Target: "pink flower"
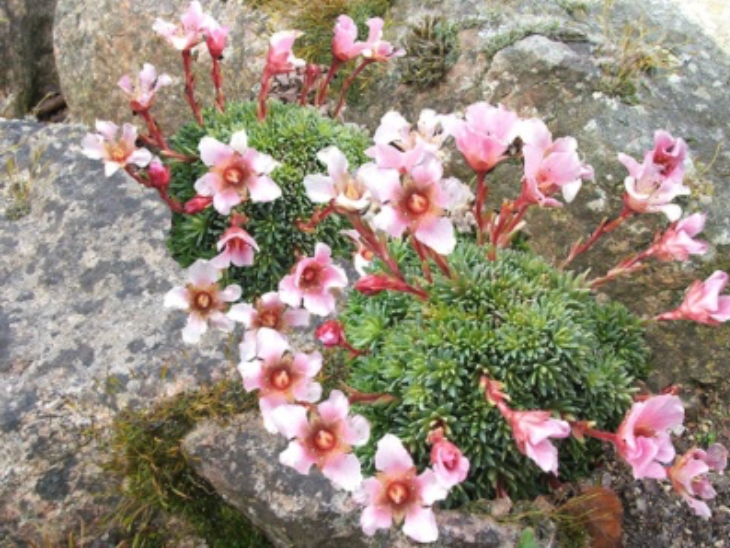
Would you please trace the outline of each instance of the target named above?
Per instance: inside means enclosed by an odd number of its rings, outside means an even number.
[[[706,218],[705,213],[697,213],[672,224],[657,243],[652,246],[652,254],[658,259],[664,261],[671,261],[673,260],[684,261],[688,260],[689,255],[704,254],[707,249],[707,243],[702,241],[691,239],[703,230]]]
[[[156,92],[164,86],[172,84],[172,78],[166,74],[157,75],[155,67],[151,64],[145,63],[142,70],[139,73],[135,83],[132,83],[130,76],[126,75],[119,80],[118,85],[125,93],[129,98],[132,108],[136,112],[145,112],[151,108]]]
[[[230,145],[226,145],[209,136],[204,137],[201,141],[199,147],[203,162],[210,168],[209,172],[196,181],[195,189],[200,196],[213,196],[213,205],[220,214],[228,215],[232,208],[246,200],[250,191],[252,202],[269,202],[281,197],[281,189],[268,175],[280,165],[269,156],[248,147],[247,136],[244,129],[232,135]]]
[[[656,317],[657,320],[690,320],[700,323],[711,325],[717,325],[730,319],[730,296],[719,296],[728,282],[728,274],[722,271],[716,271],[704,282],[694,281],[688,289],[683,303],[674,311],[665,313]]]
[[[524,166],[523,191],[521,197],[522,201],[554,207],[563,205],[549,196],[561,189],[565,201],[569,203],[574,199],[580,188],[583,180],[593,178],[594,173],[592,168],[581,163],[577,153],[577,144],[574,138],[563,138],[553,141],[549,130],[541,120],[533,119],[522,122],[520,133],[523,142]]]
[[[271,329],[283,335],[287,333],[291,327],[304,327],[309,324],[310,316],[308,311],[299,308],[287,310],[287,306],[282,301],[278,292],[268,292],[260,297],[253,306],[247,303],[235,304],[228,313],[229,318],[235,321],[243,323],[246,331],[239,347],[242,361],[247,361],[255,357],[257,350],[256,341],[257,333],[262,329]]]
[[[443,210],[449,206],[448,197],[441,186],[442,168],[437,158],[430,155],[423,163],[413,168],[410,175],[405,176],[402,186],[399,180],[382,179],[377,189],[371,187],[379,199],[386,204],[373,220],[374,226],[386,232],[393,237],[399,238],[406,230],[422,243],[443,256],[452,252],[456,244],[453,225],[449,219],[443,217]]]
[[[457,147],[474,171],[478,173],[486,173],[490,171],[500,162],[506,158],[507,151],[518,134],[519,124],[519,119],[517,115],[501,106],[494,107],[483,101],[472,105],[467,108],[465,120],[460,120],[452,116],[444,119],[445,128],[455,139]]]
[[[470,462],[462,453],[458,447],[444,438],[441,429],[438,429],[436,434],[430,437],[430,442],[433,443],[430,457],[434,472],[437,479],[445,489],[450,489],[456,485],[463,482],[467,477],[470,467]]]
[[[534,461],[543,471],[558,475],[558,452],[555,446],[550,442],[550,438],[567,438],[571,432],[570,424],[565,421],[552,419],[549,411],[514,411],[506,408],[506,404],[502,403],[499,407],[501,412],[510,425],[514,439],[520,452]]]
[[[660,395],[641,402],[635,402],[619,427],[616,437],[616,445],[620,456],[632,466],[634,476],[637,480],[643,478],[662,479],[666,477],[665,468],[660,464],[669,462],[675,457],[675,450],[670,438],[670,432],[681,429],[684,419],[684,411],[681,400],[677,396],[669,395]]]
[[[337,20],[334,30],[334,35],[332,41],[332,53],[339,61],[344,62],[350,61],[360,55],[367,44],[363,42],[356,42],[358,31],[357,27],[353,20],[347,15],[340,15]]]
[[[658,166],[660,173],[664,178],[671,179],[681,182],[684,176],[684,164],[688,150],[686,143],[681,139],[676,139],[665,131],[659,130],[655,132],[653,151],[648,152],[654,165]]]
[[[281,433],[293,440],[280,456],[280,462],[295,469],[302,474],[308,474],[313,464],[320,469],[324,475],[340,488],[350,491],[357,489],[362,483],[361,465],[358,459],[352,452],[353,446],[361,446],[368,442],[370,431],[369,424],[365,418],[359,415],[349,416],[349,403],[347,398],[341,391],[333,390],[328,399],[318,405],[316,411],[312,411],[308,420],[306,408],[299,406],[288,405],[279,407],[272,413],[272,418]]]
[[[169,167],[165,166],[159,158],[155,157],[150,163],[147,170],[149,184],[154,188],[168,188],[171,176],[171,171]]]
[[[205,25],[204,29],[206,44],[211,57],[218,59],[221,58],[226,47],[229,31],[229,27],[219,25],[214,19],[210,18]]]
[[[271,76],[291,72],[306,65],[305,61],[294,56],[292,49],[294,42],[303,33],[294,30],[276,32],[270,39],[270,47],[267,54],[265,69],[265,73]]]
[[[97,134],[87,134],[82,141],[83,154],[92,159],[104,161],[105,174],[108,178],[120,169],[124,169],[128,164],[134,164],[140,167],[146,167],[152,159],[152,154],[146,149],[136,149],[137,129],[134,125],[123,124],[121,138],[117,139],[118,126],[110,122],[96,120],[96,126]]]
[[[339,233],[349,238],[356,245],[356,250],[353,256],[353,260],[355,269],[362,278],[367,275],[366,269],[370,266],[374,257],[374,253],[363,243],[360,234],[355,230],[343,230]]]
[[[228,303],[236,301],[240,298],[242,291],[238,285],[230,285],[223,290],[219,289],[218,282],[221,273],[208,261],[198,260],[186,270],[189,283],[184,287],[176,287],[172,289],[165,295],[164,306],[168,308],[172,308],[189,311],[188,321],[182,333],[184,342],[191,344],[196,344],[207,330],[207,322],[225,332],[232,332],[235,323],[224,314],[224,310],[228,308]]]
[[[684,499],[696,514],[706,519],[710,518],[712,514],[707,503],[699,499],[710,500],[716,496],[716,492],[705,475],[711,470],[722,472],[727,466],[728,450],[720,444],[714,444],[706,452],[695,448],[690,450],[677,460],[673,466],[667,470],[670,479],[673,487]]]
[[[253,265],[254,261],[254,251],[258,251],[259,248],[254,239],[243,229],[234,225],[226,230],[217,243],[217,248],[220,253],[210,261],[217,268],[222,270],[229,267],[232,264],[238,267],[249,266]]]
[[[153,30],[164,38],[176,49],[182,51],[191,49],[202,42],[204,30],[211,20],[210,16],[203,12],[200,2],[194,1],[190,3],[186,13],[182,16],[180,26],[157,18],[153,25]]]
[[[337,147],[331,146],[320,151],[317,155],[318,160],[327,166],[328,175],[318,174],[306,176],[303,182],[308,196],[311,201],[317,203],[328,203],[333,202],[335,206],[343,210],[353,212],[365,210],[371,203],[371,193],[366,184],[367,177],[374,174],[366,169],[361,168],[353,178],[348,171],[349,165],[345,156]]]
[[[378,62],[386,62],[393,58],[405,55],[405,51],[399,48],[395,49],[389,42],[382,40],[382,30],[384,23],[382,19],[378,18],[371,18],[366,23],[369,28],[369,36],[362,52],[363,58]]]
[[[434,472],[428,469],[418,476],[412,459],[398,438],[387,433],[378,443],[375,458],[375,466],[379,473],[375,477],[366,479],[356,499],[366,506],[361,517],[361,527],[366,535],[371,536],[379,529],[389,529],[393,521],[399,523],[405,520],[403,531],[409,537],[419,542],[435,542],[438,538],[438,528],[431,506],[435,501],[446,499],[447,491],[439,482]]]
[[[285,338],[279,333],[271,329],[260,329],[256,335],[257,359],[241,362],[237,368],[242,376],[245,389],[249,392],[258,390],[259,404],[267,430],[272,433],[277,433],[278,429],[272,417],[272,411],[282,405],[295,403],[296,401],[313,403],[319,400],[322,391],[321,384],[312,381],[322,368],[322,357],[317,351],[311,354],[297,353],[293,355],[287,351],[291,349]]]
[[[305,308],[314,315],[326,316],[335,310],[336,302],[331,290],[347,287],[347,277],[343,269],[332,264],[330,248],[326,244],[318,243],[315,248],[314,257],[301,259],[295,266],[293,274],[288,275],[281,280],[279,290],[282,301],[292,307],[298,307],[303,302]]]

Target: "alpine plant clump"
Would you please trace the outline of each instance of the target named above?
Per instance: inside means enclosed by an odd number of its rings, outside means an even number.
[[[666,481],[700,517],[711,516],[712,474],[727,467],[727,450],[718,443],[677,457],[672,438],[683,430],[684,408],[675,386],[656,394],[640,393],[635,381],[648,373],[642,326],[644,322],[685,320],[716,326],[730,319],[730,296],[722,295],[729,275],[721,271],[691,285],[678,308],[640,321],[619,304],[598,304],[594,290],[654,261],[683,261],[708,249],[696,236],[704,230],[705,214],[685,216],[674,198],[690,193],[683,183],[687,144],[664,131],[656,131],[654,146],[640,161],[622,154],[618,160],[628,169],[622,210],[572,246],[557,267],[528,252],[512,248],[530,209],[564,207],[594,175],[572,137],[554,137],[543,122],[482,101],[450,115],[424,110],[415,124],[394,111],[386,113],[370,144],[362,131],[337,123],[348,87],[371,64],[398,58],[404,52],[383,39],[383,20],[370,18],[366,37],[346,14],[335,24],[330,68],[304,62],[291,51],[300,31],[280,31],[272,36],[256,103],[226,102],[220,68],[230,33],[193,1],[179,24],[156,20],[154,30],[182,55],[188,101],[195,121],[168,140],[151,113],[156,96],[172,80],[146,63],[136,80],[125,76],[119,83],[146,130],[100,121],[82,143],[88,157],[103,161],[108,176],[122,169],[137,182],[156,191],[174,215],[168,249],[187,268],[187,284],[169,290],[163,305],[189,313],[182,339],[196,345],[211,326],[230,333],[241,323],[239,371],[245,390],[257,395],[265,429],[288,440],[279,462],[303,474],[318,473],[353,496],[365,536],[396,526],[419,543],[439,539],[435,511],[483,497],[530,498],[556,484],[589,473],[603,446],[610,443],[638,479]],[[639,215],[662,213],[670,223],[649,246],[597,277],[565,271],[576,257]],[[322,319],[314,335],[337,363],[345,362],[344,382],[330,390],[331,372],[321,352],[302,352],[287,339],[291,329],[310,325],[313,317]],[[495,208],[488,203],[490,172],[507,159],[524,166],[513,196]],[[208,48],[216,105],[203,109],[196,99],[192,49]],[[300,78],[299,104],[282,104],[268,99],[274,77],[285,73]],[[445,175],[443,161],[454,144],[474,172],[474,186]],[[350,282],[341,255],[351,255],[358,278],[348,302],[337,304]],[[337,99],[328,104],[327,93],[334,76],[350,67]]]

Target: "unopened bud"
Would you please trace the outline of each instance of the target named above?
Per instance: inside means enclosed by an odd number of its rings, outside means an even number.
[[[212,197],[200,196],[199,195],[185,203],[184,207],[186,214],[194,214],[198,213],[202,211],[211,205],[213,201]]]
[[[329,348],[341,346],[345,340],[344,328],[341,323],[335,320],[329,320],[318,327],[315,333],[316,338],[326,347]]]

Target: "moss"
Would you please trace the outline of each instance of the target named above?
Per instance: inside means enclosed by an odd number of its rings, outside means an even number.
[[[518,451],[505,420],[487,403],[478,381],[483,374],[505,383],[515,409],[544,409],[595,421],[603,430],[615,428],[632,402],[634,381],[647,374],[647,351],[640,322],[618,303],[597,304],[581,277],[559,272],[533,254],[505,250],[497,261],[486,261],[479,246],[463,242],[448,259],[456,275],[453,281],[436,275],[427,302],[418,301],[405,294],[388,292],[369,298],[353,294],[343,315],[348,339],[356,348],[369,349],[371,353],[352,362],[350,384],[363,392],[390,393],[398,399],[391,405],[359,410],[372,421],[372,441],[361,454],[367,466],[371,465],[376,441],[387,431],[401,437],[420,466],[426,466],[429,459],[425,439],[434,424],[444,424],[449,435],[473,463],[469,479],[451,494],[448,504],[453,506],[480,498],[494,498],[498,479],[513,499],[533,497],[547,490],[547,476]],[[584,445],[573,439],[561,441],[561,479],[568,480],[588,474],[601,454],[601,444],[589,439]]]
[[[423,89],[433,86],[443,80],[450,69],[457,61],[460,55],[458,36],[459,26],[440,17],[426,17],[418,25],[412,25],[404,44],[407,54],[404,61],[403,78],[404,83]]]
[[[147,410],[130,410],[120,413],[113,423],[109,445],[109,459],[104,465],[105,470],[118,478],[121,500],[114,514],[108,517],[111,528],[121,529],[131,536],[133,546],[146,547],[168,546],[175,532],[165,530],[161,524],[170,518],[177,518],[189,525],[193,533],[205,540],[210,547],[227,547],[256,548],[269,545],[266,539],[235,509],[226,504],[205,480],[197,476],[181,448],[181,441],[200,421],[211,418],[222,420],[254,407],[257,399],[245,393],[239,381],[225,381],[168,399]]]
[[[205,111],[205,127],[190,124],[181,129],[172,141],[175,148],[190,154],[197,154],[199,141],[207,134],[227,144],[234,132],[245,129],[248,135],[250,147],[272,156],[283,164],[271,174],[282,190],[282,197],[270,203],[245,203],[233,209],[244,214],[249,220],[246,227],[260,247],[253,267],[228,269],[226,283],[238,283],[243,289],[243,299],[247,300],[276,288],[281,278],[288,273],[298,254],[312,254],[316,242],[321,241],[331,246],[335,256],[349,256],[351,245],[338,231],[346,227],[344,221],[336,216],[329,217],[311,234],[301,232],[296,226],[297,219],[309,220],[315,208],[306,196],[302,182],[306,174],[323,172],[326,168],[317,160],[316,153],[329,146],[337,146],[344,152],[353,167],[366,163],[364,152],[369,143],[368,136],[360,129],[344,125],[322,116],[314,109],[270,101],[268,114],[264,124],[256,121],[255,106],[251,103],[229,103],[225,115],[213,110]],[[216,243],[230,222],[211,207],[196,215],[174,215],[167,248],[182,267],[186,267],[199,258],[209,259],[217,254]],[[178,200],[187,201],[195,195],[194,182],[208,170],[203,163],[199,161],[192,164],[174,164],[171,192]]]
[[[584,41],[586,38],[583,33],[573,30],[564,28],[559,22],[548,22],[520,25],[513,27],[508,30],[493,35],[487,42],[483,50],[489,62],[500,51],[530,36],[539,35],[558,41],[567,42]]]

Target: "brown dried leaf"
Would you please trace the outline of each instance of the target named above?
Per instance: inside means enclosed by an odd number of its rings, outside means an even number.
[[[570,500],[560,509],[578,519],[586,529],[591,539],[591,548],[622,548],[623,544],[622,520],[623,514],[623,509],[621,501],[613,490],[601,487],[583,488],[580,495]]]

